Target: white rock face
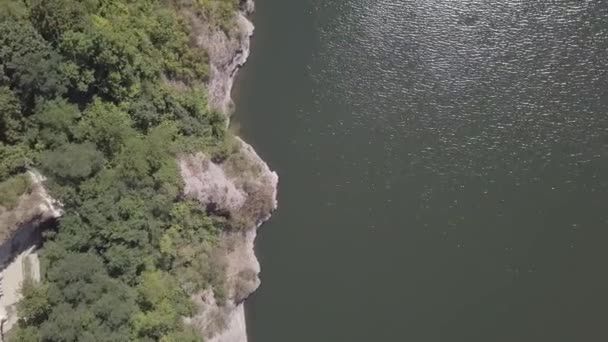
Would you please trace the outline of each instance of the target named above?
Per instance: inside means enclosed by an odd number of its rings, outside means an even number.
[[[247,335],[245,313],[244,305],[239,303],[236,307],[229,304],[231,307],[227,315],[226,329],[222,331],[219,335],[214,336],[209,339],[208,342],[242,342],[247,341]]]
[[[186,180],[184,190],[185,194],[190,195],[203,204],[213,204],[221,208],[232,212],[240,209],[243,205],[246,199],[245,192],[237,188],[233,181],[228,178],[224,170],[218,165],[214,163],[202,153],[197,154],[181,158],[179,162],[182,178]]]
[[[219,28],[215,27],[203,26],[199,29],[198,42],[199,46],[206,50],[209,56],[210,66],[210,81],[208,85],[209,99],[210,106],[228,115],[232,111],[234,106],[231,96],[231,92],[235,77],[238,70],[248,59],[250,51],[250,39],[254,32],[254,26],[246,16],[252,13],[254,8],[253,1],[246,1],[243,6],[243,10],[237,14],[236,23],[235,27],[228,35]]]
[[[31,181],[30,191],[21,196],[16,206],[10,210],[0,208],[0,221],[4,230],[0,244],[0,331],[3,336],[17,321],[16,305],[21,298],[21,287],[24,280],[28,278],[38,282],[40,278],[40,269],[38,257],[36,253],[40,238],[40,225],[48,220],[59,217],[62,213],[60,204],[51,198],[42,185],[44,178],[35,171],[28,171]]]
[[[47,214],[54,218],[59,218],[63,213],[62,204],[50,196],[42,184],[47,179],[41,174],[35,170],[31,170],[27,172],[32,180],[32,182],[34,187],[36,187],[42,199],[43,203],[40,204],[40,210],[47,213]]]
[[[25,279],[29,279],[36,281],[40,281],[40,268],[38,256],[36,252],[37,247],[34,245],[20,252],[12,257],[10,262],[5,265],[0,273],[0,315],[1,329],[3,334],[7,331],[11,329],[18,320],[18,316],[16,310],[16,306],[22,297],[21,292],[22,284]]]
[[[186,320],[198,327],[205,335],[206,340],[210,342],[247,342],[245,318],[244,300],[260,286],[260,265],[254,253],[254,242],[258,227],[269,218],[277,206],[277,195],[278,177],[258,155],[251,146],[238,139],[241,146],[240,151],[221,164],[215,164],[202,153],[181,157],[178,162],[185,182],[185,195],[196,199],[208,208],[229,212],[232,217],[246,224],[239,231],[224,233],[220,248],[223,254],[226,268],[228,299],[225,304],[219,305],[210,289],[192,298],[199,304],[200,314]],[[236,73],[249,57],[250,49],[250,40],[254,31],[254,26],[246,17],[254,11],[254,1],[246,0],[241,3],[241,12],[237,14],[235,29],[227,35],[218,28],[198,27],[198,45],[208,52],[210,62],[209,103],[211,107],[229,116],[234,108],[231,93]]]
[[[278,177],[255,152],[252,147],[239,139],[240,147],[239,152],[231,156],[221,164],[215,164],[201,153],[181,157],[179,163],[186,188],[185,195],[199,200],[205,206],[212,204],[217,210],[227,210],[233,217],[242,218],[249,224],[241,230],[224,233],[219,249],[223,258],[226,273],[228,300],[224,305],[218,305],[212,292],[208,290],[194,297],[201,309],[199,314],[188,320],[206,334],[206,340],[213,342],[247,342],[243,301],[260,286],[260,265],[254,253],[254,242],[258,227],[271,216],[272,212],[277,208],[277,195]],[[237,161],[247,173],[240,169],[232,170]]]

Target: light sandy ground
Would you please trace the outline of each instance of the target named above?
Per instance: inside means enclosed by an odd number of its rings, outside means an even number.
[[[209,100],[210,107],[214,108],[227,115],[230,114],[234,106],[231,96],[235,75],[240,67],[247,61],[250,51],[250,38],[253,34],[254,30],[254,26],[246,17],[244,13],[237,13],[236,26],[234,31],[229,37],[222,30],[204,25],[199,28],[198,44],[206,50],[209,56],[210,64],[211,78],[208,86]],[[247,11],[253,10],[253,1],[247,1],[247,7],[251,7]]]
[[[223,172],[224,165],[215,165],[201,154],[185,156],[180,162],[187,195],[198,199],[202,204],[215,203],[219,208],[237,211],[250,201],[268,201],[269,205],[248,213],[254,215],[251,221],[253,225],[242,232],[227,233],[223,236],[220,249],[226,266],[228,300],[225,305],[218,305],[211,290],[207,290],[192,299],[202,308],[198,315],[186,320],[201,330],[209,342],[247,342],[247,337],[244,306],[244,301],[260,284],[259,274],[260,266],[254,252],[254,242],[257,230],[264,221],[268,219],[277,206],[277,195],[278,177],[256,153],[251,146],[239,140],[242,156],[246,161],[247,167],[257,166],[258,172],[248,175]],[[245,195],[245,202],[233,200]],[[251,189],[258,197],[250,199]],[[247,183],[250,193],[244,190]]]
[[[193,298],[201,310],[198,315],[185,319],[203,331],[208,342],[247,342],[244,301],[260,284],[259,274],[260,266],[254,252],[254,242],[257,228],[268,219],[277,206],[276,196],[278,177],[255,152],[252,147],[238,139],[241,146],[241,156],[247,162],[245,168],[251,171],[259,169],[259,174],[248,174],[240,169],[234,174],[227,165],[215,165],[200,154],[182,157],[179,162],[187,196],[198,199],[200,203],[206,206],[212,204],[218,209],[227,210],[235,217],[244,218],[249,226],[245,228],[246,234],[225,234],[222,245],[233,245],[224,251],[226,264],[228,301],[223,305],[218,305],[212,292],[208,290]],[[238,14],[234,31],[227,36],[223,31],[204,25],[194,25],[198,35],[198,44],[209,54],[211,77],[208,89],[210,106],[229,116],[234,108],[231,92],[235,76],[240,67],[247,61],[250,51],[250,39],[254,32],[254,26],[246,16],[254,12],[254,0],[241,1],[243,8],[242,12]]]
[[[0,244],[0,322],[3,321],[1,332],[5,333],[17,322],[16,305],[21,298],[21,286],[27,275],[37,282],[40,278],[40,268],[36,248],[40,241],[39,225],[49,219],[59,217],[61,213],[61,206],[49,196],[42,184],[45,178],[35,171],[27,171],[32,180],[31,191],[22,195],[16,207],[9,211],[0,211],[0,228],[3,229],[2,240]],[[29,269],[29,274],[26,274],[26,269]]]
[[[24,235],[23,231],[28,230],[51,218],[61,216],[61,204],[51,198],[47,192],[43,185],[44,178],[36,171],[27,171],[32,180],[30,190],[21,196],[16,206],[8,210],[0,205],[0,267],[12,253],[12,241],[16,235]]]
[[[244,305],[240,304],[231,311],[227,320],[227,328],[219,334],[208,340],[208,342],[247,342],[246,323]]]
[[[52,217],[57,218],[62,215],[62,209],[61,211],[62,204],[57,201],[50,196],[46,190],[42,185],[46,178],[37,171],[30,170],[28,172],[35,186],[39,187],[39,192],[41,196],[43,201],[40,205],[40,210],[44,212],[44,211],[48,211]]]
[[[233,212],[237,211],[244,203],[246,199],[246,194],[242,190],[237,188],[233,180],[229,179],[223,169],[201,153],[198,153],[193,155],[182,157],[179,162],[182,177],[185,181],[184,194],[197,198],[200,203],[215,203],[219,208]]]
[[[19,254],[13,259],[1,273],[2,279],[0,283],[2,291],[2,295],[0,298],[0,314],[4,314],[3,319],[7,319],[2,327],[4,332],[8,331],[16,323],[18,319],[16,312],[16,305],[21,298],[21,286],[26,277],[31,277],[33,280],[40,281],[40,269],[38,256],[35,251],[37,247],[33,246]],[[29,262],[29,274],[26,274],[26,266]]]

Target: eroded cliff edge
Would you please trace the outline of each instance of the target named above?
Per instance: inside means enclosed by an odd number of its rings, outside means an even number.
[[[198,315],[185,319],[205,333],[207,342],[242,342],[247,340],[243,302],[260,284],[258,275],[260,267],[253,251],[253,245],[257,227],[268,218],[276,206],[276,193],[278,178],[259,157],[251,147],[237,138],[232,145],[231,153],[220,162],[212,160],[202,152],[178,156],[178,162],[184,181],[184,196],[195,198],[205,207],[216,214],[220,211],[230,222],[230,229],[222,233],[215,254],[221,261],[225,275],[225,294],[213,293],[210,289],[193,296],[201,309]],[[0,313],[0,319],[8,317],[6,328],[17,319],[14,304],[19,300],[21,279],[28,277],[39,279],[40,273],[35,251],[40,242],[40,231],[45,228],[43,223],[61,215],[60,205],[50,198],[42,185],[43,177],[32,171],[32,188],[20,198],[16,207],[9,210],[0,209],[0,223],[6,224],[5,235],[0,237],[0,255],[6,263],[0,268],[10,281],[0,285],[0,306],[6,310]],[[211,76],[207,83],[209,93],[208,98],[210,106],[228,116],[234,106],[230,97],[234,76],[249,54],[249,39],[253,32],[253,26],[246,17],[253,9],[253,2],[244,1],[231,29],[226,31],[211,23],[200,22],[196,30],[200,47],[208,52]]]
[[[226,271],[226,300],[218,299],[211,289],[196,295],[193,299],[201,309],[198,315],[187,320],[204,332],[206,340],[212,342],[247,342],[244,306],[244,300],[260,286],[260,266],[254,252],[254,242],[257,230],[277,207],[277,193],[278,177],[247,143],[237,138],[231,155],[220,163],[216,163],[203,153],[179,156],[179,163],[181,174],[185,184],[184,192],[185,196],[196,199],[204,206],[216,212],[223,212],[234,223],[231,225],[238,228],[223,233],[217,252]],[[247,60],[250,50],[250,39],[253,34],[254,27],[247,17],[253,12],[254,6],[253,1],[249,0],[241,2],[241,10],[237,15],[234,28],[229,32],[213,27],[203,25],[197,28],[199,35],[198,45],[209,53],[211,76],[208,87],[210,106],[229,116],[234,108],[231,92],[237,71]]]
[[[42,184],[44,179],[36,170],[27,171],[27,176],[30,180],[27,191],[18,198],[17,202],[13,208],[7,208],[0,206],[0,340],[4,340],[4,335],[18,320],[16,306],[21,298],[21,287],[24,280],[28,278],[38,281],[40,277],[40,268],[37,253],[37,249],[41,241],[41,233],[47,223],[61,216],[61,205],[51,198]]]
[[[268,219],[277,206],[276,198],[278,177],[255,152],[253,148],[239,139],[239,151],[220,164],[215,163],[202,153],[180,157],[179,165],[185,182],[185,195],[196,199],[206,206],[212,206],[214,211],[225,212],[239,229],[223,232],[217,252],[226,275],[226,300],[222,302],[210,289],[196,295],[193,299],[201,309],[198,315],[188,320],[203,332],[209,342],[242,342],[247,341],[243,304],[246,298],[261,284],[259,279],[260,265],[254,253],[254,244],[257,228]]]

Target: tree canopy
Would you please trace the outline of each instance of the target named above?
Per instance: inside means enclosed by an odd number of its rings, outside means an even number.
[[[225,157],[230,139],[223,115],[208,109],[204,85],[209,68],[206,53],[194,45],[190,30],[190,16],[198,15],[225,29],[231,26],[238,0],[171,1],[153,0],[32,0],[24,1],[0,0],[0,184],[17,192],[25,187],[22,174],[29,167],[39,168],[48,179],[47,185],[53,196],[63,202],[65,214],[58,220],[57,228],[45,233],[42,255],[42,282],[27,281],[23,287],[24,298],[19,306],[20,322],[11,335],[11,341],[193,341],[201,341],[200,334],[184,324],[182,317],[193,314],[195,309],[189,298],[196,291],[210,287],[223,294],[224,275],[221,266],[210,257],[220,232],[225,226],[224,218],[209,216],[197,203],[180,199],[181,180],[175,159],[177,154],[194,150],[203,150],[217,158]]]

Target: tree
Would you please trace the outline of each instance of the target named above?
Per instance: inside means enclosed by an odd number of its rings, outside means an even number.
[[[133,341],[192,342],[202,340],[194,328],[185,326],[183,317],[194,314],[194,305],[188,298],[197,291],[210,287],[221,298],[224,282],[223,267],[213,256],[224,219],[210,216],[195,202],[183,202],[180,195],[183,185],[176,160],[177,154],[201,150],[215,157],[231,153],[224,115],[208,110],[205,88],[199,82],[205,82],[209,66],[206,53],[197,47],[189,24],[196,13],[186,13],[181,2],[152,0],[138,1],[116,0],[0,0],[0,181],[10,178],[10,189],[24,189],[17,176],[31,166],[40,170],[48,179],[45,186],[52,196],[62,202],[64,211],[57,228],[45,232],[41,258],[44,271],[39,285],[26,287],[21,308],[22,318],[13,338],[18,341],[96,342]],[[208,7],[204,17],[213,26],[233,15],[237,0],[204,0],[201,5]]]
[[[69,103],[64,99],[59,98],[45,102],[37,109],[34,116],[34,120],[38,126],[39,132],[37,137],[38,141],[46,148],[56,148],[73,140],[76,131],[75,126],[77,121],[80,117],[81,113],[75,105]]]
[[[66,182],[79,182],[91,176],[97,172],[102,168],[104,160],[102,153],[98,151],[93,143],[87,142],[86,143],[78,144],[71,143],[64,145],[52,150],[46,151],[41,155],[40,160],[42,168],[48,173],[56,177],[60,180]]]
[[[57,341],[130,341],[128,328],[130,319],[135,312],[135,292],[124,284],[108,276],[102,261],[99,257],[89,253],[73,253],[50,265],[46,277],[51,281],[48,292],[48,300],[52,305],[47,319],[41,325],[42,340]]]
[[[180,326],[180,316],[184,315],[191,314],[193,310],[193,306],[175,281],[175,279],[168,274],[160,271],[145,272],[138,287],[138,301],[142,307],[143,311],[135,316],[134,327],[139,336],[160,339],[169,334]]]
[[[3,47],[0,51],[0,62],[6,65],[10,68],[13,62],[29,54],[43,52],[50,53],[52,50],[46,41],[38,33],[29,22],[13,18],[7,18],[0,23],[0,45]]]
[[[26,167],[31,161],[30,152],[24,145],[6,145],[0,142],[0,182],[12,175],[24,172]]]
[[[83,118],[80,122],[78,128],[78,136],[81,141],[89,141],[94,142],[101,151],[107,156],[111,156],[119,152],[128,138],[135,135],[135,131],[131,128],[131,121],[127,113],[123,112],[116,106],[110,103],[104,103],[97,98],[84,113]]]
[[[58,49],[83,71],[92,73],[94,81],[91,85],[92,89],[88,89],[96,92],[99,96],[117,103],[135,97],[140,91],[142,78],[148,78],[160,72],[158,56],[149,56],[150,49],[149,42],[146,37],[128,26],[129,22],[127,16],[123,20],[111,21],[101,16],[91,16],[90,24],[82,31],[69,31],[64,34]]]
[[[103,253],[107,264],[108,270],[113,277],[120,277],[128,283],[133,283],[135,280],[139,270],[143,268],[145,260],[145,256],[142,252],[142,248],[131,248],[124,244],[120,244],[115,242]]]
[[[38,284],[34,281],[30,279],[26,279],[23,283],[22,288],[22,293],[24,300],[20,301],[17,308],[20,319],[24,320],[31,324],[40,324],[47,318],[51,308],[48,297],[48,286],[45,284]]]
[[[29,108],[42,98],[53,98],[64,94],[67,90],[67,79],[62,69],[64,62],[63,58],[55,52],[39,51],[40,52],[26,54],[20,58],[13,61],[10,65],[13,69],[12,76],[12,80],[13,86],[18,87],[21,99],[27,104]]]
[[[164,336],[160,339],[160,342],[198,342],[202,341],[202,339],[199,332],[192,327],[187,326],[182,329],[168,334]]]
[[[53,42],[58,42],[63,34],[68,31],[75,30],[82,30],[86,24],[86,19],[89,11],[95,9],[98,5],[97,1],[49,0],[33,0],[31,6],[30,15],[31,21],[41,35],[47,40]]]
[[[23,133],[25,129],[25,121],[21,112],[21,107],[18,99],[12,91],[7,87],[0,87],[0,142],[3,142],[13,144],[18,143],[23,137]]]
[[[41,338],[39,329],[38,329],[33,326],[22,325],[18,325],[12,329],[10,333],[10,342],[40,342]]]
[[[138,137],[134,137],[127,140],[123,149],[116,159],[116,169],[120,178],[128,187],[132,188],[151,187],[153,184],[153,179],[150,177],[151,169],[147,156],[147,148],[145,140]]]
[[[62,216],[59,220],[59,226],[63,234],[56,236],[54,243],[60,245],[62,249],[73,252],[83,253],[91,249],[95,244],[95,232],[92,226],[83,221],[83,216],[79,214],[69,211]]]
[[[2,194],[2,197],[0,197],[0,206],[10,210],[14,208],[18,203],[21,195],[27,192],[30,188],[30,177],[26,174],[19,174],[21,175],[16,175],[4,181],[0,182],[0,194]]]
[[[0,62],[3,72],[20,99],[24,110],[32,110],[38,97],[49,98],[61,95],[66,91],[66,78],[62,71],[63,59],[36,31],[29,22],[10,18],[0,23],[0,47]]]
[[[28,12],[27,8],[24,2],[11,0],[0,0],[0,20],[19,19],[23,19],[27,16]]]

